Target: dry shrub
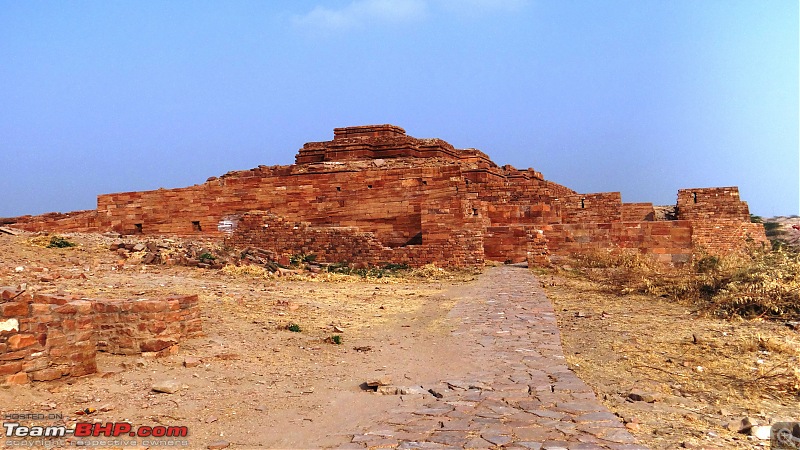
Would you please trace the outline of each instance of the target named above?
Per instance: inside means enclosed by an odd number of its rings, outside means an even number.
[[[650,258],[637,252],[620,249],[599,251],[574,258],[574,264],[580,274],[603,284],[607,290],[621,295],[635,293],[654,295],[692,304],[713,315],[725,318],[731,317],[781,319],[800,319],[800,254],[781,250],[769,251],[761,250],[721,257],[707,255],[698,257],[687,267],[677,269],[658,264]]]
[[[51,239],[50,234],[44,234],[42,235],[35,236],[27,240],[29,244],[36,247],[47,248],[50,243]]]
[[[448,275],[444,268],[437,267],[435,264],[431,263],[425,265],[418,268],[412,269],[408,276],[416,278],[435,279],[444,278]]]
[[[254,265],[243,265],[239,266],[231,265],[226,265],[220,270],[225,274],[236,277],[242,277],[261,278],[268,279],[272,278],[272,273],[268,270],[266,268]]]

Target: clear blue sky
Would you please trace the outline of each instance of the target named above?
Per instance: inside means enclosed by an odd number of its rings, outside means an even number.
[[[798,0],[509,0],[43,1],[0,0],[0,217],[95,208],[97,193],[190,186],[231,170],[290,163],[303,142],[331,139],[333,127],[381,123],[397,124],[416,137],[440,137],[461,148],[478,147],[499,163],[540,170],[546,178],[583,192],[622,191],[623,201],[674,204],[678,188],[738,185],[754,213],[765,216],[799,214],[798,83]]]

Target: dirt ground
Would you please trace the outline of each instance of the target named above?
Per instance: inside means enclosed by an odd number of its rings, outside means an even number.
[[[754,418],[761,425],[800,420],[798,388],[800,355],[800,333],[780,322],[758,321],[730,321],[704,317],[689,306],[671,303],[659,298],[634,295],[621,297],[604,292],[600,286],[584,280],[551,274],[540,274],[540,279],[557,312],[565,355],[571,368],[591,387],[610,410],[631,423],[627,426],[640,442],[654,449],[695,448],[743,449],[768,447],[770,443],[726,428],[729,422],[746,417]],[[655,401],[631,401],[629,394],[634,391],[642,391],[652,396]]]
[[[82,293],[90,298],[144,298],[172,294],[199,294],[205,336],[183,342],[178,354],[159,359],[101,354],[98,358],[100,373],[77,379],[0,388],[0,412],[61,413],[64,418],[56,423],[127,421],[135,425],[184,425],[190,427],[189,448],[205,448],[217,441],[225,441],[233,448],[306,448],[335,447],[349,442],[347,432],[368,424],[374,415],[401,405],[404,397],[362,391],[360,384],[390,374],[395,385],[415,386],[439,380],[472,363],[450,333],[454,326],[445,317],[455,303],[443,293],[472,279],[467,273],[448,280],[384,279],[373,282],[314,282],[227,275],[223,271],[162,265],[155,266],[121,262],[108,248],[113,238],[88,234],[66,235],[80,247],[52,250],[29,243],[31,236],[0,235],[0,285],[26,284],[30,291]],[[538,274],[558,312],[564,349],[570,365],[610,409],[631,423],[628,427],[643,443],[654,448],[757,448],[763,444],[723,427],[732,419],[749,416],[765,423],[798,418],[798,397],[784,392],[786,379],[773,376],[784,366],[798,367],[799,334],[780,323],[724,321],[702,318],[686,307],[644,297],[615,297],[586,282],[548,273]],[[152,393],[153,382],[176,379],[183,387],[175,394]],[[625,400],[634,388],[656,396],[653,403]],[[201,360],[197,367],[183,367],[187,357]],[[87,417],[75,414],[86,407],[99,410]],[[334,335],[342,336],[341,345],[325,342]],[[293,333],[285,328],[294,322],[302,331]]]
[[[76,379],[2,388],[0,394],[1,412],[63,413],[64,419],[58,423],[129,421],[135,425],[188,425],[190,448],[204,448],[216,441],[227,441],[234,448],[312,448],[334,446],[349,442],[350,436],[343,434],[369,422],[372,413],[399,406],[402,396],[380,396],[361,390],[361,383],[391,373],[394,385],[417,385],[439,380],[465,360],[451,338],[445,316],[453,304],[438,296],[445,290],[472,277],[461,273],[456,280],[428,281],[384,280],[380,283],[291,281],[225,275],[222,271],[172,266],[119,265],[117,255],[107,250],[112,239],[94,235],[66,235],[81,246],[69,249],[41,248],[28,243],[29,237],[0,235],[0,286],[27,283],[29,291],[82,293],[91,298],[144,298],[170,294],[199,293],[205,336],[182,343],[179,354],[159,359],[99,354],[99,374]],[[174,395],[151,392],[152,383],[168,379],[177,380],[184,387]],[[56,273],[68,276],[83,273],[88,277],[41,282]],[[198,367],[183,367],[186,357],[202,360]],[[79,416],[74,413],[89,407],[99,410],[90,416]],[[340,346],[324,340],[336,334],[342,338]],[[288,324],[299,324],[301,332],[286,331]]]

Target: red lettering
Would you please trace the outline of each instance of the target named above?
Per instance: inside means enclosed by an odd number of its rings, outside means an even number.
[[[92,429],[93,424],[89,423],[77,423],[75,428],[74,435],[76,437],[87,437],[91,435]]]
[[[132,427],[129,423],[123,422],[118,423],[114,424],[113,432],[113,436],[116,437],[121,436],[119,435],[127,434],[131,431]]]
[[[104,425],[97,423],[93,427],[92,436],[96,437],[101,435],[107,436],[111,436],[113,431],[114,425],[113,423],[108,423]]]

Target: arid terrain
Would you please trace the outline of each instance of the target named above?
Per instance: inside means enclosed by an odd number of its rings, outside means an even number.
[[[356,277],[313,275],[267,278],[237,272],[166,265],[143,265],[136,257],[126,261],[108,248],[117,238],[90,234],[65,235],[79,246],[61,249],[38,246],[34,234],[0,235],[0,285],[25,285],[29,291],[79,293],[90,298],[132,298],[195,293],[200,296],[204,336],[183,342],[177,354],[161,358],[100,354],[98,374],[74,379],[0,388],[1,412],[63,413],[62,423],[127,421],[135,425],[180,425],[190,427],[189,448],[295,448],[347,447],[355,430],[368,426],[375,416],[419,399],[412,395],[380,395],[360,387],[365,382],[390,376],[392,385],[428,388],[460,370],[480,365],[452,332],[457,325],[447,316],[459,300],[452,290],[466,296],[475,274],[429,271],[426,278],[410,276],[363,280]],[[553,270],[536,273],[555,307],[567,362],[612,412],[623,418],[629,431],[644,445],[654,448],[760,448],[769,443],[729,429],[729,423],[748,416],[765,425],[782,420],[799,420],[797,389],[787,385],[786,368],[797,368],[800,334],[782,322],[721,320],[703,317],[690,307],[643,296],[616,297],[589,282]],[[180,387],[173,393],[154,393],[153,384],[175,379]],[[78,414],[87,408],[97,410],[88,415]],[[631,393],[645,395],[638,402]],[[300,332],[287,329],[294,323]]]

